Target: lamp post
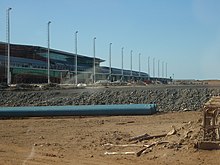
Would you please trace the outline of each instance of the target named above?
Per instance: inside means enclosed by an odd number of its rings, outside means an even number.
[[[166,63],[166,79],[167,77],[167,61]]]
[[[10,68],[10,10],[12,10],[12,8],[8,8],[7,11],[7,35],[8,49],[8,59],[7,63],[8,61],[7,66],[7,84],[10,85],[11,83]]]
[[[131,69],[130,70],[130,75],[132,79],[132,55],[133,51],[131,49],[130,54],[130,63],[131,61],[130,65]]]
[[[123,54],[124,47],[121,48],[121,52],[122,64],[122,70],[121,68],[122,79],[123,81],[123,73],[124,75],[123,70],[123,58],[124,54],[123,56],[124,52]]]
[[[75,34],[75,83],[77,86],[78,82],[78,61],[77,48],[77,37],[78,31],[76,31]]]
[[[150,77],[150,56],[148,56],[148,73]]]
[[[158,60],[158,79],[160,76],[160,60]]]
[[[141,77],[141,64],[140,60],[141,56],[141,53],[139,53],[139,80]]]
[[[164,78],[164,61],[162,61],[162,78]]]
[[[111,69],[112,71],[111,66],[111,49],[112,43],[110,43],[109,46],[109,79],[111,82],[111,73],[112,75],[111,71],[112,73]]]
[[[155,77],[155,58],[153,58],[153,77]]]
[[[93,63],[93,82],[94,84],[96,80],[95,77],[96,74],[95,69],[95,43],[96,37],[94,37],[93,40],[93,56],[94,54]]]
[[[48,62],[48,84],[50,84],[50,27],[51,21],[49,21],[47,25],[49,26],[47,26],[48,28],[48,60],[47,58]]]

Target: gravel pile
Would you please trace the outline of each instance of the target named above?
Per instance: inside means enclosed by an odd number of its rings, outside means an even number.
[[[110,104],[144,104],[153,103],[157,104],[159,111],[187,111],[196,110],[200,109],[205,102],[213,95],[220,95],[220,89],[200,88],[189,88],[179,89],[174,88],[170,89],[133,89],[119,90],[104,89],[101,91],[85,91],[79,93],[65,94],[65,92],[57,91],[28,91],[24,92],[16,91],[1,91],[0,96],[0,106],[39,106],[68,105],[77,105]]]

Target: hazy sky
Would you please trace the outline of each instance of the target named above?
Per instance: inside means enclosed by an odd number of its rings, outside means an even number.
[[[174,74],[177,79],[220,79],[220,0],[0,0],[0,41],[6,41],[6,9],[11,6],[11,42],[19,44],[27,44],[43,46],[47,47],[47,22],[51,20],[51,47],[55,49],[74,52],[74,34],[76,30],[79,31],[78,36],[78,53],[84,55],[93,56],[93,38],[96,37],[96,56],[107,61],[101,65],[109,65],[109,43],[112,42],[112,66],[121,68],[121,47],[124,47],[124,67],[130,70],[130,51],[133,50],[133,69],[138,71],[138,54],[141,53],[141,70],[147,72],[147,60],[149,55],[151,62],[151,76],[152,74],[152,59],[163,61],[168,63],[168,75]],[[156,76],[158,74],[156,62]]]

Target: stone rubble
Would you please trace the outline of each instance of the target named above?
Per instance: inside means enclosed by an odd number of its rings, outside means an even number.
[[[162,112],[173,111],[190,111],[199,110],[207,100],[209,100],[212,95],[220,95],[220,89],[210,88],[172,88],[152,89],[148,88],[144,89],[133,88],[120,90],[121,89],[104,89],[102,90],[84,90],[81,92],[76,92],[72,94],[67,94],[63,93],[58,90],[36,91],[8,91],[4,90],[0,92],[0,106],[48,106],[77,105],[88,105],[99,104],[97,105],[106,104],[146,104],[153,103],[157,104],[157,109]]]

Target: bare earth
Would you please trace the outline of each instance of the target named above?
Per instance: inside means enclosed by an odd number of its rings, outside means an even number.
[[[172,113],[159,114],[148,116],[129,116],[95,117],[70,117],[48,118],[36,118],[14,119],[0,120],[0,164],[5,165],[9,164],[14,165],[18,164],[38,165],[51,164],[92,165],[147,164],[167,164],[171,165],[176,164],[218,164],[220,160],[220,150],[210,151],[198,150],[194,148],[194,144],[200,137],[199,133],[201,122],[202,112],[176,112]],[[175,126],[176,133],[173,135],[149,140],[129,142],[129,138],[146,133],[152,135],[164,134],[172,130],[171,126]],[[165,142],[154,146],[147,149],[145,153],[141,154],[139,157],[135,155],[105,155],[106,152],[137,152],[144,148],[139,145],[151,144],[154,142]],[[117,145],[126,144],[134,144],[140,147],[131,147],[108,146],[108,143]]]

